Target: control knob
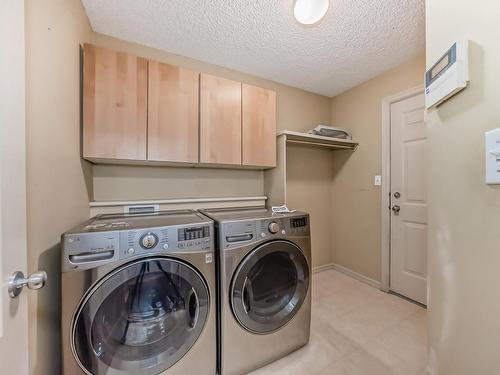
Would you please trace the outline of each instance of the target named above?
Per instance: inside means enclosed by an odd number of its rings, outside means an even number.
[[[158,239],[153,233],[148,233],[144,235],[143,235],[140,240],[141,247],[142,247],[145,249],[150,249],[155,247],[157,243]]]
[[[280,229],[278,223],[275,222],[271,222],[268,227],[269,232],[273,234],[276,234],[279,230]]]

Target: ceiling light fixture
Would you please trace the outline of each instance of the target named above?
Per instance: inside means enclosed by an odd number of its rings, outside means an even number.
[[[294,15],[297,21],[303,24],[307,25],[311,25],[321,20],[326,14],[329,7],[329,0],[296,0],[294,8]]]

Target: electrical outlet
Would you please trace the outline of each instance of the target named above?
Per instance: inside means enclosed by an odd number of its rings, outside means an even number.
[[[382,184],[382,176],[378,175],[375,175],[374,178],[374,185],[377,186],[381,186]]]
[[[485,133],[485,152],[486,174],[486,184],[500,184],[500,128],[498,128]]]

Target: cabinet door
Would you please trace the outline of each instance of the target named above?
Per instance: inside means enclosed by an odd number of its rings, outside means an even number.
[[[200,81],[200,163],[207,163],[233,165],[241,165],[241,83],[234,81],[202,73]]]
[[[117,52],[85,43],[84,48],[83,75],[83,157],[91,159],[113,159],[146,160],[147,104],[147,60],[125,53]]]
[[[276,167],[276,93],[273,91],[245,84],[243,84],[242,91],[242,161],[243,165],[251,166]]]
[[[148,160],[161,161],[198,163],[198,118],[199,86],[199,73],[154,61],[149,61],[148,76]]]

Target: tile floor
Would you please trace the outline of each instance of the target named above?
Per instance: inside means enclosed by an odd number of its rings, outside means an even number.
[[[272,364],[251,373],[251,375],[293,375],[297,374],[342,375],[426,375],[426,310],[400,298],[380,291],[334,270],[328,270],[313,275],[312,314],[311,339],[309,345]]]

